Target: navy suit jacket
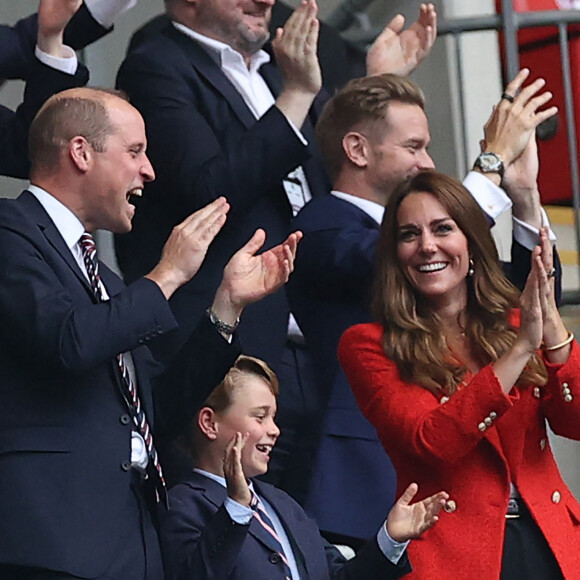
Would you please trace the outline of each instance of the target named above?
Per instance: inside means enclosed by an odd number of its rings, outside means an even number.
[[[86,85],[89,77],[88,71],[85,66],[79,63],[76,73],[72,75],[62,72],[47,66],[36,59],[30,64],[30,69],[33,73],[25,87],[23,102],[15,112],[0,104],[0,175],[24,179],[28,177],[30,164],[28,154],[28,135],[30,126],[37,112],[48,98],[59,91]]]
[[[161,524],[161,534],[168,580],[226,580],[284,580],[285,576],[279,557],[268,535],[253,517],[248,526],[234,523],[223,505],[228,493],[222,485],[194,471],[188,478],[170,490],[171,509],[165,514]],[[255,490],[276,510],[292,545],[303,580],[386,580],[399,578],[411,570],[406,553],[396,566],[387,560],[380,551],[376,539],[369,542],[356,558],[347,562],[334,547],[323,540],[314,521],[307,516],[301,507],[284,492],[266,483],[254,481]]]
[[[0,79],[12,79],[27,80],[35,74],[31,67],[35,60],[34,51],[37,41],[38,19],[37,14],[33,14],[20,20],[13,26],[0,24]],[[65,30],[64,43],[75,50],[79,50],[97,40],[109,32],[113,28],[107,29],[101,26],[93,17],[87,7],[83,4],[75,14]]]
[[[37,14],[18,21],[15,26],[0,25],[0,79],[21,79],[27,81],[23,102],[15,112],[0,104],[0,174],[20,178],[27,178],[29,170],[28,151],[28,133],[30,125],[35,115],[46,99],[56,93],[66,89],[85,85],[88,81],[88,70],[80,63],[75,75],[66,74],[44,65],[35,58],[34,53],[37,35]],[[80,49],[104,35],[108,31],[96,22],[83,4],[65,30],[65,43],[76,49]]]
[[[98,305],[89,285],[56,227],[34,196],[27,191],[15,200],[0,200],[0,424],[0,516],[3,532],[0,536],[0,563],[44,568],[85,577],[97,577],[106,571],[120,545],[126,523],[134,519],[136,506],[131,488],[130,456],[132,423],[123,396],[115,355],[129,350],[133,356],[140,396],[156,438],[163,436],[163,427],[174,419],[154,412],[190,405],[199,405],[223,377],[239,353],[237,347],[229,344],[204,320],[192,336],[184,380],[163,380],[156,384],[154,400],[152,376],[160,369],[146,345],[154,338],[176,327],[175,319],[157,284],[143,278],[128,287],[102,263],[100,273],[111,299]],[[194,406],[186,419],[197,412]]]
[[[322,429],[320,441],[312,441],[311,453],[316,457],[310,489],[305,507],[309,514],[316,518],[322,530],[366,539],[375,534],[383,513],[387,512],[393,502],[396,489],[396,476],[392,465],[377,437],[375,428],[362,416],[337,357],[337,347],[341,334],[352,325],[370,321],[370,295],[375,263],[375,252],[380,227],[375,220],[355,205],[329,194],[308,203],[294,220],[293,225],[305,233],[298,249],[294,272],[287,286],[291,307],[305,336],[307,345],[316,345],[310,350],[318,375],[318,384],[322,391],[320,399],[325,402],[319,413]],[[531,252],[513,240],[512,263],[503,265],[507,275],[516,283],[525,283],[530,267]],[[561,285],[561,270],[556,253],[555,260],[558,269],[557,291]]]
[[[117,85],[126,92],[145,118],[148,138],[148,151],[157,175],[156,180],[147,186],[143,198],[139,199],[132,233],[116,238],[117,257],[127,280],[131,280],[149,270],[159,257],[162,246],[173,227],[191,213],[220,196],[226,196],[231,206],[227,223],[211,246],[204,264],[195,279],[178,291],[172,299],[172,308],[185,312],[192,325],[204,313],[219,282],[222,269],[234,252],[247,242],[257,228],[265,228],[267,235],[266,248],[278,244],[288,236],[292,212],[281,182],[285,175],[301,164],[305,169],[313,195],[328,192],[328,182],[315,148],[312,127],[321,103],[316,102],[302,130],[310,144],[304,145],[278,109],[274,106],[258,121],[240,95],[210,55],[196,42],[167,23],[161,31],[149,33],[127,57],[118,74]],[[239,330],[241,340],[247,353],[263,358],[276,369],[285,343],[289,310],[285,290],[281,290],[245,310]],[[262,66],[261,73],[275,95],[281,90],[282,82],[277,67],[272,63]]]

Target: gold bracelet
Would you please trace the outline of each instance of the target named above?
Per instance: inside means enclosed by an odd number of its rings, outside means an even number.
[[[545,346],[543,348],[544,351],[554,351],[566,346],[571,343],[574,339],[574,334],[572,331],[568,331],[568,337],[562,342],[555,345],[549,347]]]

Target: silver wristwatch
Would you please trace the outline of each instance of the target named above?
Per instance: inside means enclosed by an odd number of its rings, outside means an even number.
[[[220,319],[213,311],[210,306],[206,311],[206,315],[213,326],[221,333],[231,335],[235,332],[240,322],[239,317],[233,325],[229,324]]]
[[[495,173],[499,174],[500,178],[503,178],[505,168],[501,156],[492,152],[486,152],[479,154],[473,166],[484,173]]]

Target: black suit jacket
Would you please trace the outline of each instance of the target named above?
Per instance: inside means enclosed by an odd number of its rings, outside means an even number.
[[[15,26],[0,25],[0,79],[21,79],[27,81],[23,102],[15,112],[0,104],[0,174],[20,178],[27,178],[29,170],[28,151],[28,130],[35,115],[47,98],[63,90],[85,85],[88,81],[88,70],[80,63],[75,75],[66,74],[44,65],[35,58],[34,53],[37,35],[37,14],[18,21]],[[65,43],[76,49],[82,48],[108,32],[98,24],[83,3],[65,30]]]
[[[260,525],[252,518],[249,525],[240,525],[233,522],[223,504],[227,496],[227,490],[218,483],[194,471],[188,478],[170,490],[171,509],[165,514],[160,527],[168,580],[218,580],[283,580],[285,576],[278,556]],[[302,580],[387,580],[401,577],[411,570],[406,553],[396,566],[389,562],[380,551],[376,539],[371,540],[355,558],[347,562],[335,548],[322,539],[315,522],[306,516],[302,508],[284,492],[268,484],[254,480],[255,489],[276,511],[292,545]]]
[[[304,145],[278,109],[273,107],[257,121],[241,96],[209,54],[193,40],[168,23],[160,32],[152,32],[127,57],[118,74],[117,85],[129,94],[132,102],[144,116],[148,135],[148,151],[157,175],[156,181],[147,185],[144,196],[139,202],[132,233],[116,238],[117,257],[127,279],[131,280],[149,270],[158,258],[163,244],[172,228],[189,214],[220,196],[226,196],[231,206],[227,223],[211,246],[204,264],[196,278],[177,293],[172,300],[173,309],[184,312],[191,325],[203,314],[219,281],[221,270],[232,254],[248,240],[257,228],[265,228],[267,235],[266,248],[282,242],[289,233],[291,209],[282,185],[282,178],[299,165],[304,167],[314,196],[327,191],[328,183],[315,149],[312,127],[321,103],[316,102],[302,130],[309,142],[309,146]],[[289,311],[284,288],[275,294],[250,307],[244,312],[239,332],[247,354],[260,356],[276,368],[284,344]],[[281,78],[275,64],[262,66],[261,72],[275,95],[281,88]]]
[[[17,200],[0,200],[0,424],[0,516],[3,532],[0,536],[0,563],[39,567],[87,577],[97,577],[107,569],[123,538],[125,524],[136,517],[128,465],[132,425],[121,389],[116,354],[130,350],[133,357],[140,396],[155,436],[162,437],[162,427],[171,423],[171,417],[156,416],[154,406],[162,410],[201,403],[234,361],[239,352],[204,321],[192,336],[185,380],[158,381],[154,400],[152,376],[160,369],[145,345],[177,325],[159,286],[144,278],[127,287],[101,263],[101,277],[112,299],[104,303],[97,304],[89,285],[56,227],[33,195],[26,191]]]

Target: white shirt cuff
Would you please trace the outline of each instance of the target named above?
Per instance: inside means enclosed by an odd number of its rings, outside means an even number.
[[[73,49],[65,45],[63,47],[63,53],[69,56],[57,57],[48,54],[42,51],[37,45],[35,49],[35,56],[44,64],[52,68],[73,76],[76,72],[78,67],[78,61],[75,53]]]
[[[308,146],[308,142],[297,127],[293,124],[294,123],[287,118],[286,119],[290,126],[304,146]]]
[[[250,522],[254,514],[254,510],[249,507],[242,505],[228,497],[227,497],[224,503],[225,508],[233,521],[238,524],[243,525],[248,525]]]
[[[515,217],[512,217],[513,227],[513,238],[524,247],[531,251],[535,246],[539,244],[539,230],[525,222]],[[543,227],[549,227],[548,232],[549,240],[553,243],[555,243],[557,239],[555,233],[552,231],[549,220],[544,208],[541,208],[542,224]]]
[[[463,181],[463,185],[469,190],[471,194],[486,214],[495,220],[500,215],[512,206],[512,201],[503,190],[482,174],[475,171],[470,171]]]
[[[118,16],[131,8],[137,4],[137,0],[85,0],[85,3],[89,11],[95,20],[105,28],[110,28]]]
[[[391,562],[396,565],[399,561],[408,545],[409,541],[401,543],[394,540],[388,534],[386,527],[386,521],[380,528],[377,534],[377,541],[380,549],[384,556]]]

